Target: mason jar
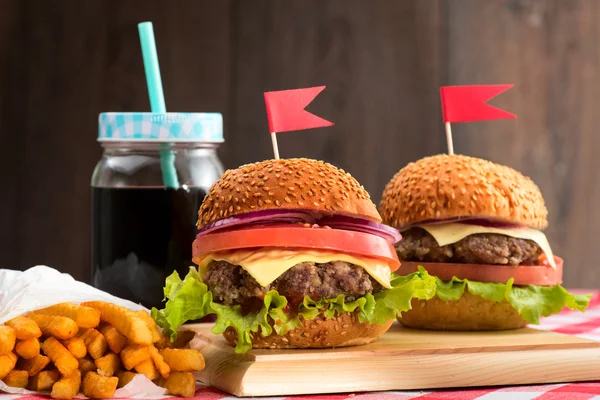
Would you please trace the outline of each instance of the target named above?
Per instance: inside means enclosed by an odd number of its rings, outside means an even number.
[[[103,154],[96,166],[91,180],[92,196],[92,284],[99,289],[146,306],[161,308],[165,278],[175,270],[183,277],[192,265],[192,243],[196,234],[197,212],[207,192],[224,171],[216,153],[217,146],[223,142],[223,126],[221,113],[102,113],[99,117],[98,141],[103,148]]]

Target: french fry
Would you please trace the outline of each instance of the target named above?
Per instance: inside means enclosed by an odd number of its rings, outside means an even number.
[[[17,361],[17,356],[13,353],[7,353],[9,354],[0,355],[0,380],[1,380],[10,373],[10,371],[14,369]]]
[[[146,376],[148,379],[152,381],[160,377],[160,376],[151,359],[149,359],[135,366],[135,371]]]
[[[121,388],[127,385],[138,374],[133,372],[127,371],[121,371],[123,370],[116,372],[116,376],[118,377],[119,382],[117,388]]]
[[[80,369],[82,373],[84,376],[87,372],[92,371],[96,371],[97,368],[94,360],[92,360],[86,357],[79,360],[79,371]]]
[[[32,320],[23,316],[19,316],[15,318],[6,322],[6,325],[12,327],[16,332],[16,338],[19,340],[26,340],[34,338],[38,338],[42,336],[42,332],[36,323]]]
[[[18,341],[15,347],[16,353],[21,357],[25,359],[29,359],[33,358],[39,354],[40,354],[40,343],[38,338],[33,338],[25,340]]]
[[[160,374],[164,378],[168,378],[170,373],[170,368],[168,364],[164,360],[155,346],[150,346],[149,350],[151,358],[156,368]]]
[[[35,313],[40,314],[59,316],[66,317],[74,321],[79,328],[94,328],[98,326],[100,322],[100,312],[92,308],[77,305],[69,303],[62,303],[47,308],[35,311]]]
[[[30,376],[32,376],[43,370],[50,362],[50,359],[44,355],[38,354],[34,358],[28,359],[22,359],[18,361],[17,367],[28,372]]]
[[[121,367],[121,361],[118,355],[114,353],[110,353],[95,360],[95,366],[96,364],[98,374],[107,377],[113,376]]]
[[[5,354],[12,352],[15,346],[16,338],[16,331],[12,327],[5,325],[0,325],[0,355]]]
[[[85,343],[80,337],[74,337],[61,342],[69,351],[76,359],[80,359],[86,356],[87,350]]]
[[[150,355],[149,346],[145,346],[132,344],[133,345],[129,345],[122,350],[120,354],[122,363],[126,370],[131,370],[137,365],[149,359],[150,359]]]
[[[54,384],[60,379],[60,374],[58,370],[54,369],[53,370],[41,371],[37,374],[31,377],[30,377],[28,386],[26,387],[30,390],[35,391],[47,391],[51,389]]]
[[[167,389],[169,393],[176,396],[187,397],[193,397],[195,393],[196,385],[196,381],[194,376],[192,372],[184,372],[172,371],[168,379],[161,378],[158,382],[158,385]]]
[[[108,345],[106,338],[98,331],[95,329],[91,328],[86,330],[80,337],[84,342],[86,346],[88,352],[92,358],[97,359],[103,356],[106,352]]]
[[[113,325],[103,324],[99,329],[103,336],[105,337],[112,352],[116,353],[120,353],[127,343],[127,338],[120,333],[118,331]]]
[[[81,384],[81,373],[79,370],[75,370],[71,376],[64,377],[59,380],[52,386],[51,397],[57,399],[71,399],[76,396],[79,391]]]
[[[95,308],[101,312],[101,320],[112,325],[124,336],[135,344],[148,345],[152,344],[152,334],[144,321],[137,315],[133,312],[123,307],[105,302],[96,301],[83,303],[84,306]]]
[[[194,337],[195,333],[191,331],[182,331],[178,333],[177,338],[172,342],[170,341],[170,337],[166,335],[162,335],[159,341],[154,345],[160,350],[167,348],[182,348],[188,344]]]
[[[27,317],[35,321],[41,330],[43,335],[48,336],[53,336],[59,339],[68,339],[76,335],[78,331],[78,328],[75,322],[71,319],[66,317],[40,314],[34,313],[27,314]]]
[[[4,377],[3,381],[7,386],[19,388],[26,388],[29,380],[29,376],[27,371],[14,369]]]
[[[13,387],[22,388],[26,388],[28,384],[29,379],[29,375],[27,371],[14,369],[3,378],[4,383],[8,386]]]
[[[143,310],[139,310],[134,313],[143,320],[150,331],[152,336],[152,342],[155,343],[160,340],[162,336],[155,321],[154,320],[147,311]]]
[[[165,362],[171,367],[171,371],[179,371],[183,372],[188,371],[198,371],[204,369],[205,363],[203,356],[199,351],[190,349],[165,349],[160,352]]]
[[[63,376],[70,377],[79,366],[77,359],[54,337],[50,337],[43,342],[42,347],[44,354],[46,354],[58,369]]]
[[[82,387],[82,391],[85,396],[92,398],[112,398],[116,389],[119,381],[117,377],[104,377],[94,372],[88,372],[83,379]]]

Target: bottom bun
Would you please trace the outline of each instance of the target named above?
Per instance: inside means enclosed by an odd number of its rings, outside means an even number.
[[[457,300],[445,302],[436,296],[429,300],[412,299],[412,309],[401,314],[400,322],[405,326],[419,329],[465,331],[500,330],[516,329],[524,327],[528,324],[520,315],[507,301],[495,302],[472,294],[465,290],[464,294]]]
[[[321,314],[310,320],[301,320],[303,325],[283,335],[277,335],[274,331],[271,335],[264,337],[259,333],[251,332],[252,344],[254,349],[266,349],[317,348],[341,347],[362,345],[370,343],[376,340],[386,332],[392,324],[393,320],[388,321],[385,325],[363,323],[359,322],[356,313],[343,313],[333,319],[327,319]],[[230,326],[223,335],[230,344],[235,345],[237,341],[237,332]]]

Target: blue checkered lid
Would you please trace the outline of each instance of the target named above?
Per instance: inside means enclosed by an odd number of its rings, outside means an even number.
[[[109,112],[99,114],[98,142],[119,141],[158,142],[200,142],[223,143],[223,121],[221,113],[177,113]]]

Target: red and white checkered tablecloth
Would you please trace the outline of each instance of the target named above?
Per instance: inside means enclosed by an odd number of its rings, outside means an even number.
[[[598,371],[598,382],[552,384],[542,385],[483,388],[438,390],[432,391],[396,391],[365,393],[356,393],[276,397],[260,398],[266,400],[306,400],[310,399],[319,400],[399,400],[408,399],[431,400],[499,400],[503,399],[512,400],[526,400],[530,399],[549,400],[600,400],[600,371]],[[594,293],[588,310],[584,313],[566,310],[559,314],[544,319],[538,328],[600,341],[600,291]],[[197,390],[195,399],[216,400],[240,399],[210,387],[202,387]],[[48,400],[48,396],[32,396],[0,395],[0,400]],[[588,291],[572,291],[583,293]]]

